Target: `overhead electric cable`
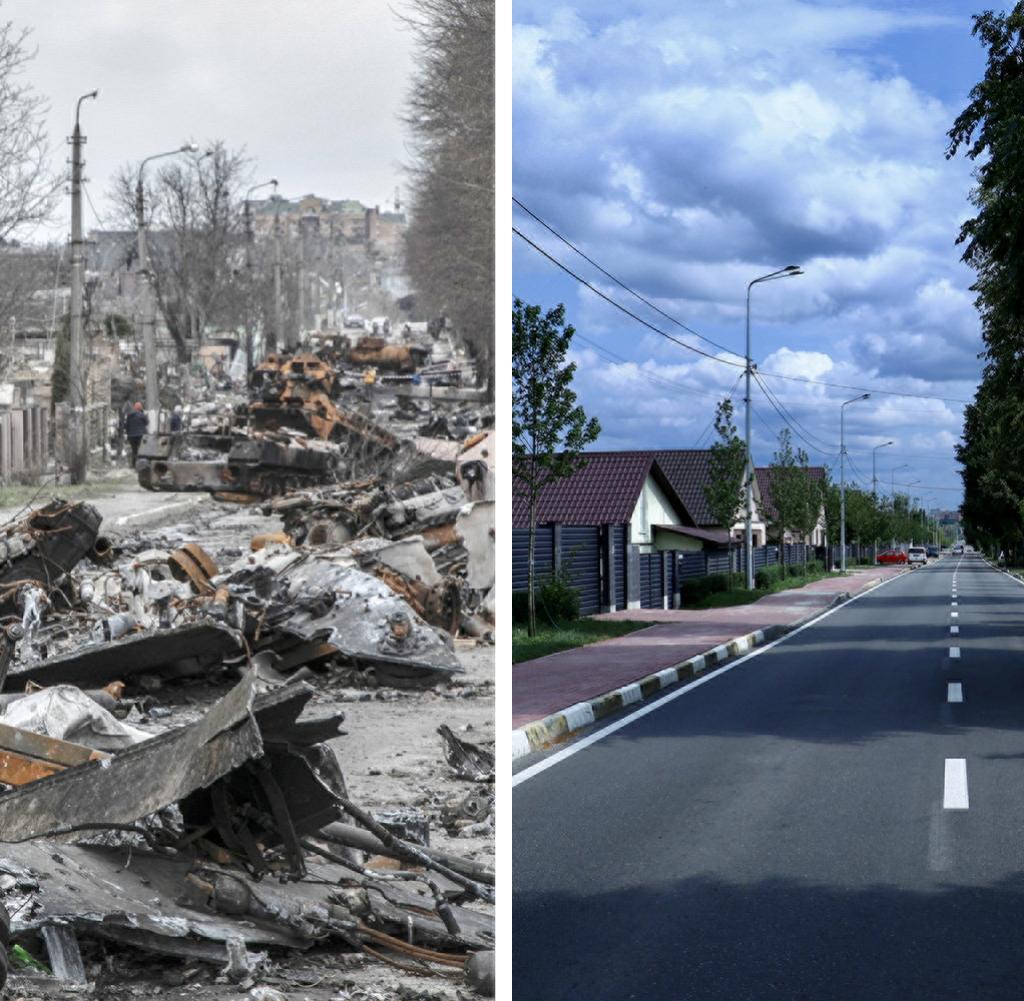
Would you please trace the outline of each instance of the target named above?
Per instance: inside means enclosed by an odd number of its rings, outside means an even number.
[[[534,242],[513,225],[512,232],[561,270],[614,307],[659,335],[685,349],[722,364],[745,369],[745,363],[735,362],[712,354],[678,339],[639,316],[596,287]],[[966,405],[971,401],[955,398],[940,397],[934,394],[913,393],[879,388],[836,383],[804,377],[785,375],[757,369],[760,376],[847,390],[916,399],[926,399]],[[672,320],[685,329],[692,330],[677,320]],[[705,340],[704,335],[694,334]],[[726,349],[729,354],[736,354],[730,350]]]
[[[539,253],[608,303],[659,335],[685,349],[722,364],[737,368],[745,369],[745,364],[728,361],[687,343],[669,334],[636,314],[603,292],[546,251],[515,227],[512,227],[513,232]]]
[[[736,357],[745,359],[744,355],[717,342],[695,330],[671,315],[608,271],[601,265],[585,253],[571,241],[530,209],[514,195],[512,201],[526,213],[609,279],[659,314],[682,329],[721,350]]]

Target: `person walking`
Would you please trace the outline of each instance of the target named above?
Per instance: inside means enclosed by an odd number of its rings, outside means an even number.
[[[133,409],[125,416],[125,434],[131,450],[131,467],[135,468],[139,448],[142,438],[148,430],[148,416],[145,412],[141,402],[135,402]]]

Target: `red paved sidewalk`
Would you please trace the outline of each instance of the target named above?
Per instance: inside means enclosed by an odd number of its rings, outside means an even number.
[[[596,616],[601,619],[651,620],[655,625],[637,632],[513,665],[512,695],[513,729],[545,717],[584,700],[594,698],[676,664],[737,637],[770,626],[797,622],[828,606],[837,594],[844,592],[856,593],[903,570],[892,567],[876,567],[853,571],[849,577],[826,578],[800,588],[769,595],[752,604],[712,610],[631,610]]]

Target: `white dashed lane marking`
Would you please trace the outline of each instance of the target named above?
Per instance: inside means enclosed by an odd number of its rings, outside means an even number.
[[[947,701],[950,703],[962,703],[964,700],[962,682],[949,682],[947,686]]]
[[[949,648],[949,657],[956,659],[960,658],[960,648],[955,646]]]
[[[969,808],[966,766],[966,759],[961,758],[945,759],[944,790],[943,805],[944,809],[957,810],[965,810]]]

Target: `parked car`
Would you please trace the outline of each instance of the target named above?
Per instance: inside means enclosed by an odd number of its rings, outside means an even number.
[[[908,559],[907,553],[897,550],[887,550],[878,554],[877,561],[880,564],[906,564]]]
[[[911,546],[908,551],[908,561],[910,565],[926,565],[928,561],[928,554],[925,546]]]

